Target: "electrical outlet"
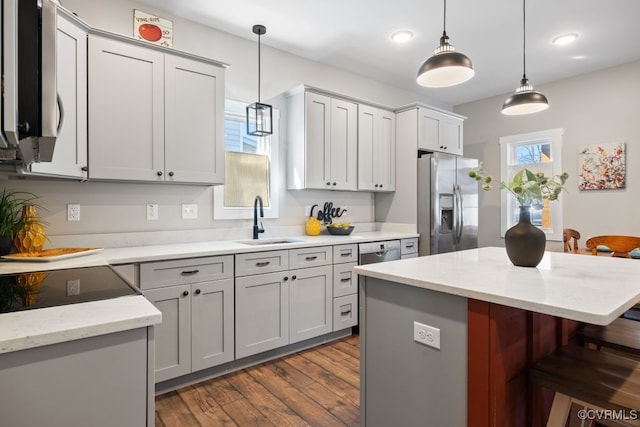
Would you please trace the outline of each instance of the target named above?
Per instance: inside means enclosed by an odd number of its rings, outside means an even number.
[[[80,221],[80,205],[78,204],[68,204],[67,207],[67,220],[70,221]]]
[[[198,218],[197,209],[197,204],[182,204],[182,219],[196,219]]]
[[[147,220],[158,220],[159,215],[159,211],[158,204],[148,204],[147,203],[146,208],[147,213],[146,214]]]
[[[67,280],[67,296],[75,296],[80,295],[80,282],[79,278],[74,280]]]
[[[414,321],[414,341],[421,343],[439,350],[440,348],[440,329],[417,322]]]

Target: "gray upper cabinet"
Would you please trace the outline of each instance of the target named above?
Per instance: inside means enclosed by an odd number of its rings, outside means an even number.
[[[463,117],[438,111],[421,106],[417,108],[418,114],[418,131],[419,135],[418,144],[418,148],[429,151],[444,152],[459,155],[463,155]]]
[[[87,177],[87,52],[87,29],[64,11],[58,7],[57,26],[57,56],[56,60],[57,88],[64,113],[62,127],[56,141],[52,162],[32,163],[25,172],[37,175],[42,175],[83,179]]]
[[[89,38],[88,57],[89,81],[89,179],[208,184],[222,183],[224,179],[223,123],[224,119],[224,68],[218,65],[185,58],[119,39],[91,34]]]
[[[358,189],[368,191],[395,191],[395,160],[396,154],[395,131],[395,113],[390,111],[367,105],[360,104],[358,114]]]
[[[354,102],[304,90],[288,97],[289,150],[288,189],[312,189],[357,190],[357,151],[358,147],[357,122],[358,105]]]
[[[166,173],[165,180],[184,182],[205,183],[224,183],[224,69],[218,66],[176,56],[165,55],[165,167]]]

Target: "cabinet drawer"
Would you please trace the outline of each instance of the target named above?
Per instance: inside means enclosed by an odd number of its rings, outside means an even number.
[[[141,289],[150,289],[182,284],[193,283],[231,278],[234,276],[233,263],[233,255],[227,255],[225,256],[207,257],[179,260],[144,263],[140,264],[140,285]]]
[[[401,255],[416,253],[418,252],[418,239],[416,238],[409,238],[407,239],[401,239]]]
[[[333,251],[331,246],[324,247],[313,247],[309,248],[293,249],[289,251],[289,268],[293,269],[311,267],[332,264],[332,255]]]
[[[339,245],[333,247],[333,259],[334,264],[354,262],[357,262],[358,254],[358,248],[357,244],[349,244],[345,245]]]
[[[236,266],[236,277],[258,274],[274,272],[287,270],[289,267],[289,254],[287,250],[283,250],[277,251],[258,252],[242,254],[236,254],[235,258]]]
[[[337,331],[354,326],[358,324],[358,294],[354,294],[335,298],[334,297],[333,310],[333,330]]]
[[[401,259],[405,259],[416,258],[418,257],[418,253],[409,253],[411,254],[407,254],[401,255]]]
[[[357,275],[353,272],[353,268],[358,264],[354,262],[352,263],[338,264],[333,266],[333,281],[334,297],[338,297],[357,293],[357,283],[358,285]]]

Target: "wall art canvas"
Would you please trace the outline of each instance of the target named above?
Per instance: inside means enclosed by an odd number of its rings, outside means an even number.
[[[579,190],[593,190],[616,189],[625,188],[626,182],[626,146],[624,142],[616,142],[618,143],[597,144],[580,147],[578,154],[578,186]]]

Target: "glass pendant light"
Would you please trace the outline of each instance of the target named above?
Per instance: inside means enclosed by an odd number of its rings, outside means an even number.
[[[502,114],[509,115],[521,115],[534,113],[545,110],[549,107],[547,98],[541,93],[534,90],[532,85],[530,85],[526,75],[526,0],[523,0],[523,76],[520,82],[520,86],[516,89],[514,94],[505,101],[502,108]]]
[[[260,103],[260,67],[261,61],[260,36],[266,34],[266,27],[262,25],[254,25],[252,29],[253,33],[258,35],[258,101],[246,107],[246,122],[247,134],[255,136],[264,136],[273,134],[272,127],[272,105]]]
[[[456,85],[464,82],[472,78],[475,73],[471,60],[465,55],[459,52],[456,52],[454,47],[449,42],[449,38],[446,32],[446,0],[444,0],[444,19],[443,34],[440,40],[440,44],[433,55],[423,63],[418,72],[417,83],[423,86],[430,87],[446,87]]]

